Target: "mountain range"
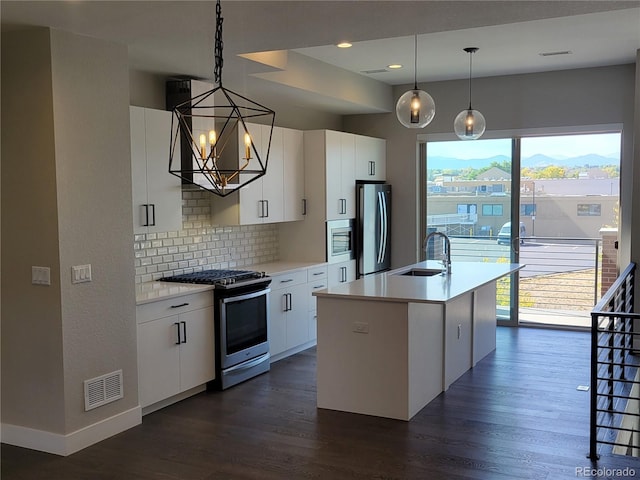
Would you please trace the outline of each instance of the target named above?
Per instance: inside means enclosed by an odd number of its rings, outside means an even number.
[[[552,165],[568,168],[574,168],[587,166],[594,167],[601,167],[607,165],[619,165],[620,160],[614,156],[604,156],[596,154],[590,154],[573,157],[561,158],[556,158],[541,154],[537,154],[522,159],[522,168],[543,168]],[[437,156],[432,156],[428,157],[427,170],[440,170],[444,169],[453,170],[459,170],[467,168],[482,168],[490,166],[494,162],[501,163],[505,161],[511,161],[510,157],[503,155],[500,155],[487,158],[469,159],[461,159],[449,157]]]

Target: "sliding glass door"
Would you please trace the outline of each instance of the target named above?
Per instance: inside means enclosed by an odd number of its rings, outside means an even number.
[[[422,150],[424,164],[423,201],[423,227],[425,235],[433,231],[441,231],[451,237],[453,261],[491,262],[518,262],[526,265],[519,273],[498,282],[496,319],[502,324],[517,325],[521,322],[540,325],[583,327],[589,325],[589,313],[608,284],[602,270],[604,234],[617,239],[621,132],[589,133],[581,134],[519,136],[471,141],[427,141]]]
[[[513,172],[513,156],[514,146],[511,138],[468,141],[453,141],[429,142],[426,147],[426,180],[424,185],[426,210],[425,235],[437,230],[446,234],[451,238],[452,262],[461,261],[484,263],[506,263],[517,261],[518,243],[518,229],[511,228],[513,221],[513,203],[518,201],[517,184],[514,191]],[[504,278],[498,282],[497,297],[497,317],[500,322],[517,323],[517,310],[511,291],[517,291],[515,278]],[[423,252],[424,258],[431,252]]]

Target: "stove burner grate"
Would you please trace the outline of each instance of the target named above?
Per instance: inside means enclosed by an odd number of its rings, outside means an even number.
[[[237,283],[247,280],[264,278],[265,274],[260,272],[245,270],[236,270],[216,269],[214,270],[207,270],[172,276],[162,278],[161,281],[171,282],[199,284],[220,285],[225,285]]]

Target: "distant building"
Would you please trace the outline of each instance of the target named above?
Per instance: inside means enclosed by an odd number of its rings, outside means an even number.
[[[520,196],[520,219],[526,226],[527,236],[548,237],[597,238],[601,227],[616,227],[619,196],[619,178],[581,179],[522,180]],[[469,181],[456,180],[439,185],[435,192],[431,189],[427,200],[429,214],[427,220],[428,227],[444,231],[452,235],[495,236],[503,224],[509,221],[511,204],[510,179],[501,181],[485,179]]]
[[[497,167],[493,167],[488,170],[480,174],[476,178],[476,180],[492,181],[505,180],[511,181],[511,174]]]

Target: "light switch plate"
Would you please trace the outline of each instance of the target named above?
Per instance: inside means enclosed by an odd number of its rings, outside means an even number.
[[[91,271],[91,267],[90,263],[85,265],[72,266],[72,283],[76,284],[78,283],[91,282],[92,278]]]
[[[50,267],[32,266],[32,284],[37,285],[50,285]]]

